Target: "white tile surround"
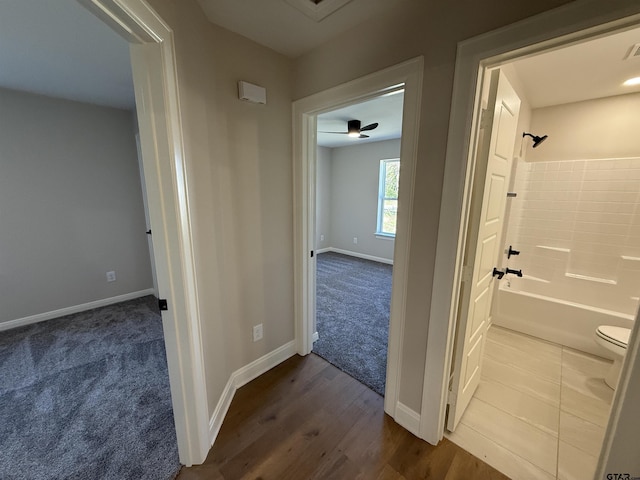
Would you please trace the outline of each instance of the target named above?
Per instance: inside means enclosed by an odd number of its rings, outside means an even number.
[[[518,159],[513,187],[518,196],[508,200],[507,245],[511,244],[522,254],[509,260],[509,267],[520,269],[528,276],[541,281],[535,286],[542,291],[536,293],[612,310],[634,315],[640,290],[640,157],[636,158],[526,162]],[[602,304],[594,305],[594,298],[600,299]]]
[[[492,325],[489,332],[483,358],[482,380],[456,431],[445,435],[452,441],[515,480],[544,479],[571,480],[585,480],[593,477],[614,391],[605,386],[603,379],[610,361]]]

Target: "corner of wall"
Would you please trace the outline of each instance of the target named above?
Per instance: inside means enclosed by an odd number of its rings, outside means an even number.
[[[210,445],[213,445],[220,431],[222,424],[237,390],[258,377],[296,354],[296,344],[294,339],[278,348],[232,373],[211,416],[209,424],[210,440]]]

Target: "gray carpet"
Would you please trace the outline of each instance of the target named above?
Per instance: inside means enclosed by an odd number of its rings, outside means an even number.
[[[317,328],[320,339],[314,344],[313,352],[320,356],[383,396],[385,388],[392,271],[393,266],[330,252],[317,255],[316,310]]]
[[[154,297],[146,297],[76,314],[0,333],[0,480],[30,479],[146,479],[161,480],[174,478],[180,468],[170,395],[161,318],[156,310]]]

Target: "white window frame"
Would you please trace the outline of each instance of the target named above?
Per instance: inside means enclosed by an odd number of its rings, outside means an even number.
[[[394,200],[398,201],[398,197],[393,198],[384,196],[386,177],[386,169],[388,164],[394,162],[400,163],[400,158],[391,158],[389,159],[381,159],[380,162],[378,196],[377,219],[376,236],[391,238],[395,238],[396,233],[385,232],[382,230],[384,223],[384,204],[385,200]]]

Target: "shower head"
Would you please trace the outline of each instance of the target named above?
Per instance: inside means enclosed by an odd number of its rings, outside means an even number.
[[[548,134],[541,137],[540,136],[536,136],[530,133],[525,133],[521,136],[525,137],[526,136],[530,136],[533,140],[533,148],[535,148],[548,138]]]

